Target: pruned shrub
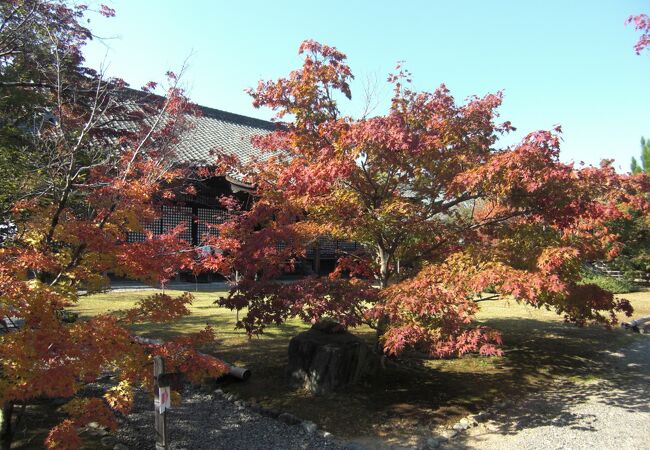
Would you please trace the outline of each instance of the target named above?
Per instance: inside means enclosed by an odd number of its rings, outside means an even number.
[[[616,278],[608,276],[591,273],[585,273],[581,281],[581,284],[594,284],[602,288],[615,294],[621,294],[639,291],[639,286],[630,280],[623,278]]]

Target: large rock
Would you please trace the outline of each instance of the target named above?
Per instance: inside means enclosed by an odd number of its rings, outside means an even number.
[[[289,364],[288,371],[293,381],[318,394],[325,394],[345,386],[357,383],[362,378],[373,374],[379,366],[377,355],[359,338],[348,332],[339,324],[332,322],[322,322],[314,325],[310,330],[301,333],[291,339],[289,346]]]

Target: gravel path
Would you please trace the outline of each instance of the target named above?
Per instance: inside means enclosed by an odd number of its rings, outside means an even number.
[[[518,404],[503,408],[495,414],[489,422],[468,430],[442,448],[491,450],[514,449],[556,450],[601,449],[650,449],[650,336],[641,336],[637,342],[620,352],[607,354],[612,376],[605,381],[586,383],[559,383],[542,393],[531,396]]]
[[[471,449],[482,450],[519,450],[650,449],[650,336],[640,336],[634,344],[616,353],[605,353],[605,364],[608,368],[605,380],[579,383],[559,382],[515,404],[507,404],[489,410],[490,420],[460,433],[454,438],[431,447],[423,442],[412,449],[437,448],[451,450]],[[213,450],[264,449],[329,449],[394,448],[377,442],[366,447],[344,442],[303,423],[292,425],[271,417],[239,402],[232,402],[219,393],[208,393],[198,390],[189,390],[184,393],[182,403],[171,410],[168,416],[168,429],[172,440],[171,449]],[[154,450],[153,401],[143,393],[138,393],[134,412],[126,418],[113,438],[130,449]]]
[[[168,428],[171,440],[171,449],[211,450],[226,449],[230,450],[247,449],[284,449],[288,450],[301,449],[328,449],[335,450],[344,448],[342,443],[331,437],[323,437],[323,432],[316,430],[306,431],[301,424],[289,425],[276,419],[265,417],[252,410],[229,401],[219,394],[209,394],[198,391],[189,391],[184,394],[181,405],[174,407],[168,414]],[[121,425],[115,436],[118,442],[125,444],[128,448],[141,450],[154,449],[153,405],[152,400],[143,394],[138,394],[134,410]]]

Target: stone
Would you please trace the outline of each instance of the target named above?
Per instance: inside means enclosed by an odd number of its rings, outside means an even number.
[[[460,421],[455,424],[454,424],[452,428],[458,432],[466,430],[468,427],[469,429],[469,424],[465,423],[461,423]]]
[[[97,429],[98,429],[102,426],[97,422],[89,422],[87,425],[88,428]]]
[[[483,422],[487,421],[490,417],[490,414],[486,411],[480,411],[480,412],[474,415],[473,414],[473,419],[477,421],[478,422]]]
[[[224,397],[227,401],[235,402],[234,401],[238,400],[239,397],[235,394],[231,393],[226,393],[225,392]]]
[[[288,350],[289,361],[288,372],[292,381],[315,394],[326,394],[346,386],[356,384],[365,377],[373,375],[379,369],[379,359],[366,343],[358,337],[348,332],[339,323],[328,321],[314,324],[310,330],[300,333],[291,339]]]
[[[110,436],[104,436],[106,437],[102,437],[100,441],[102,445],[108,448],[110,448],[114,447],[117,443],[116,439],[114,437]]]
[[[341,334],[347,332],[344,326],[336,322],[329,320],[325,320],[315,323],[311,328],[315,330],[327,334]]]
[[[452,439],[457,436],[457,431],[452,429],[445,429],[447,430],[443,430],[440,434],[440,438],[441,437],[445,439],[445,441]]]
[[[332,438],[333,436],[330,432],[326,431],[323,431],[321,435],[323,438],[328,439]]]
[[[317,426],[314,422],[308,421],[303,421],[301,424],[302,428],[308,433],[311,434],[316,432],[317,430]]]
[[[277,416],[278,420],[279,420],[289,425],[296,425],[300,423],[301,421],[299,418],[289,413],[282,413]]]
[[[224,395],[224,391],[221,389],[215,389],[213,392],[215,395],[222,396]]]
[[[431,437],[426,440],[426,445],[428,449],[435,449],[439,448],[442,442],[439,438],[435,437]]]
[[[467,428],[469,428],[477,425],[479,423],[472,416],[468,416],[461,419],[460,419],[459,423],[460,423]]]

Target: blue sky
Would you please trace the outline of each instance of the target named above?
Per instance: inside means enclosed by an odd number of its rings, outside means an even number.
[[[562,160],[597,164],[601,158],[614,158],[620,171],[628,171],[630,158],[638,154],[640,136],[650,137],[650,53],[638,56],[632,50],[638,34],[623,22],[631,13],[650,13],[650,0],[593,0],[497,1],[479,0],[391,2],[379,0],[315,1],[103,0],[117,12],[115,19],[91,18],[90,28],[105,40],[92,43],[86,50],[88,64],[94,67],[106,62],[110,76],[119,76],[137,88],[150,80],[163,80],[165,71],[178,69],[189,56],[189,67],[183,80],[193,100],[198,104],[265,119],[272,117],[269,110],[255,110],[243,89],[256,85],[259,79],[274,79],[301,65],[296,50],[303,39],[312,38],[345,52],[356,79],[353,87],[353,101],[343,106],[344,112],[354,115],[362,110],[364,82],[377,80],[380,105],[376,113],[384,112],[391,93],[384,80],[400,59],[414,75],[414,88],[431,91],[444,82],[460,102],[468,96],[503,90],[506,95],[500,118],[512,121],[518,130],[503,140],[504,145],[517,141],[527,132],[560,124],[563,128]]]

